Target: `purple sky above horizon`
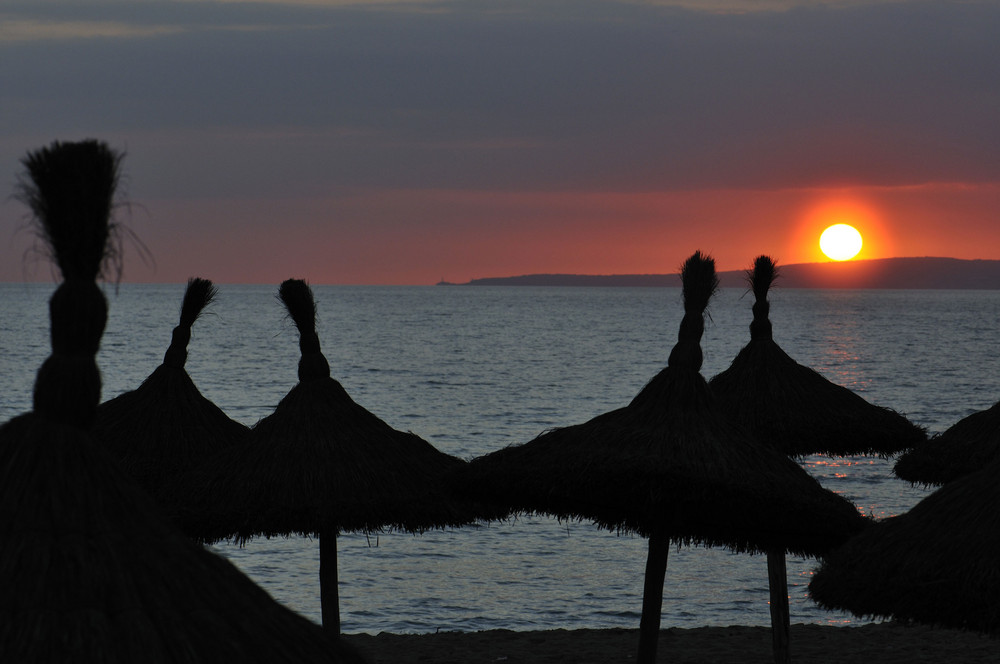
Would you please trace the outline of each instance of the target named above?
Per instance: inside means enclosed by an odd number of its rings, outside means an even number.
[[[122,220],[148,249],[154,261],[142,262],[138,247],[126,245],[125,281],[179,282],[198,275],[223,283],[276,283],[293,276],[319,283],[418,284],[540,272],[671,273],[697,248],[715,256],[720,270],[742,269],[760,252],[787,263],[821,260],[817,240],[824,226],[841,220],[857,225],[866,239],[860,258],[930,255],[1000,259],[1000,4],[993,2],[728,2],[492,0],[365,2],[52,1],[9,0],[0,7],[0,160],[8,194],[13,193],[24,153],[58,139],[99,138],[125,152]],[[49,280],[50,267],[32,258],[23,205],[5,195],[0,206],[0,281]]]

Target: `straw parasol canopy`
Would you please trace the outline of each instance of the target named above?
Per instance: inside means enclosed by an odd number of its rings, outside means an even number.
[[[193,467],[221,449],[244,442],[249,436],[250,428],[229,418],[218,406],[202,395],[185,369],[187,350],[193,324],[218,293],[210,281],[198,277],[188,281],[182,304],[179,323],[173,330],[172,339],[161,364],[137,389],[122,394],[98,406],[94,435],[121,462],[124,469],[163,506],[172,506],[177,502],[173,482],[177,476]]]
[[[906,452],[898,458],[893,471],[897,477],[915,484],[942,485],[964,476],[1000,459],[1000,401],[988,409],[976,412],[962,419],[940,434]]]
[[[388,529],[415,532],[470,523],[476,516],[469,505],[455,499],[447,490],[447,477],[467,462],[442,452],[413,433],[398,431],[352,400],[339,382],[332,378],[316,332],[316,311],[312,291],[304,281],[292,279],[282,283],[278,293],[300,333],[299,383],[282,399],[273,413],[255,425],[248,443],[219,454],[184,480],[191,490],[203,536],[208,541],[230,538],[243,542],[255,537],[300,534],[320,538],[322,612],[324,625],[339,633],[339,615],[336,572],[336,537],[339,532],[374,532]]]
[[[204,549],[162,520],[156,505],[130,481],[91,436],[76,425],[52,420],[36,411],[11,420],[0,429],[0,584],[0,662],[203,662],[207,664],[232,661],[303,662],[358,662],[362,659],[329,638],[322,628],[278,603],[225,559]]]
[[[888,617],[933,625],[974,630],[1000,636],[1000,531],[1000,482],[1000,460],[947,484],[922,500],[906,513],[883,520],[827,556],[808,587],[813,598],[824,608],[846,610],[860,617]]]
[[[697,252],[684,263],[682,273],[685,314],[666,368],[653,378],[628,405],[579,424],[546,432],[528,443],[508,447],[472,460],[462,482],[469,494],[488,502],[506,504],[512,512],[549,514],[564,519],[589,519],[608,530],[636,532],[650,538],[638,660],[649,663],[655,656],[663,582],[669,543],[720,546],[739,552],[762,552],[778,548],[807,556],[825,552],[862,528],[867,522],[850,502],[824,489],[793,460],[757,443],[727,422],[700,372],[704,311],[718,284],[713,260]]]
[[[65,278],[50,300],[52,354],[43,364],[36,379],[33,410],[0,426],[0,642],[0,662],[202,662],[247,661],[290,662],[361,662],[353,651],[328,639],[319,627],[280,605],[225,560],[207,552],[161,520],[149,498],[138,490],[88,432],[100,398],[100,375],[95,358],[107,318],[107,303],[95,280],[113,232],[108,217],[121,157],[101,142],[87,141],[55,144],[29,154],[23,162],[32,180],[22,184],[22,198],[28,202]]]
[[[711,379],[710,385],[722,408],[733,422],[765,444],[769,444],[782,453],[794,456],[814,454],[839,455],[872,454],[887,456],[925,440],[925,432],[894,411],[873,405],[845,387],[830,382],[816,371],[799,364],[784,352],[773,339],[767,295],[779,273],[772,258],[762,255],[757,257],[747,277],[755,298],[750,342],[741,350],[728,369]],[[772,630],[776,662],[789,662],[788,641],[789,624],[787,582],[784,551],[773,550],[768,553],[771,599]]]
[[[758,256],[748,277],[755,296],[750,342],[741,350],[729,368],[712,378],[710,384],[724,410],[734,422],[784,454],[795,456],[821,454],[834,456],[875,455],[886,457],[917,445],[926,439],[925,431],[895,411],[872,404],[849,389],[831,382],[812,369],[798,363],[785,353],[773,339],[767,294],[778,274],[774,261],[768,256]]]

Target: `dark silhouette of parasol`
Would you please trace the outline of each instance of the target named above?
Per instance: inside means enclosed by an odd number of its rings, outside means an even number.
[[[580,424],[546,432],[528,443],[511,446],[472,460],[462,479],[463,489],[478,500],[507,506],[512,513],[546,513],[562,519],[589,519],[605,529],[638,533],[649,538],[640,627],[639,662],[654,661],[669,543],[722,546],[737,552],[761,552],[779,548],[807,556],[825,552],[867,523],[850,502],[820,487],[800,466],[787,457],[757,443],[727,422],[700,372],[703,313],[718,284],[713,260],[698,252],[685,262],[682,273],[685,314],[666,368],[656,375],[628,405]]]
[[[316,310],[311,289],[303,280],[286,280],[278,293],[300,333],[299,383],[282,399],[273,413],[254,425],[248,444],[226,450],[189,475],[185,481],[192,494],[196,521],[205,541],[234,538],[242,543],[254,537],[299,534],[319,537],[322,617],[324,626],[336,635],[340,630],[336,543],[338,532],[376,532],[386,529],[418,532],[433,528],[462,525],[475,520],[473,509],[450,495],[446,478],[467,462],[439,451],[414,433],[398,431],[352,400],[339,382],[332,378],[315,329]]]
[[[915,484],[934,485],[943,485],[977,470],[1000,458],[1000,401],[988,409],[970,414],[944,431],[901,455],[896,461],[894,472],[897,477]]]
[[[816,371],[799,364],[784,352],[773,339],[767,294],[778,275],[777,266],[769,256],[757,256],[747,277],[755,298],[750,342],[741,350],[729,368],[712,378],[710,386],[730,419],[763,443],[770,445],[783,454],[797,456],[813,454],[836,455],[876,454],[887,457],[925,439],[925,432],[894,411],[871,404],[845,387],[832,383]],[[787,583],[784,551],[768,551],[772,630],[776,663],[791,661],[788,646],[789,621]]]
[[[285,662],[361,662],[352,650],[329,639],[320,627],[280,605],[225,560],[208,552],[162,520],[150,499],[133,484],[89,433],[100,397],[101,379],[95,358],[107,319],[107,303],[95,281],[115,236],[110,216],[121,157],[101,142],[89,140],[76,143],[57,143],[28,154],[23,161],[30,179],[21,183],[21,197],[31,208],[64,279],[50,300],[52,353],[38,370],[32,412],[18,416],[0,428],[0,662],[203,662],[252,661]]]
[[[216,297],[216,290],[209,280],[195,278],[188,281],[182,304],[179,323],[172,332],[172,339],[161,365],[136,389],[122,394],[98,406],[94,435],[121,463],[123,468],[168,511],[177,503],[173,481],[182,473],[192,468],[219,450],[246,441],[250,428],[231,419],[215,404],[201,394],[185,368],[192,326],[204,309]]]
[[[974,630],[1000,636],[1000,546],[1000,461],[994,461],[988,466],[948,483],[923,499],[906,513],[883,520],[852,539],[826,557],[810,583],[809,590],[814,600],[825,608],[846,610],[860,617],[887,617],[932,625]]]
[[[735,422],[784,454],[798,457],[816,454],[836,456],[873,455],[887,457],[913,447],[926,439],[925,431],[893,410],[872,404],[849,389],[831,382],[814,370],[798,363],[785,353],[773,339],[767,294],[778,273],[773,259],[759,255],[749,276],[755,298],[750,342],[741,350],[729,368],[712,378],[710,383],[724,409]]]

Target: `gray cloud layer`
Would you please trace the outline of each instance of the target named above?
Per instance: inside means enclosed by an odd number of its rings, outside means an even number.
[[[562,190],[585,189],[654,190],[724,187],[780,187],[857,183],[895,185],[935,181],[1000,182],[1000,4],[917,2],[722,14],[603,1],[509,3],[468,0],[451,3],[378,9],[209,3],[26,4],[5,6],[0,15],[7,25],[21,25],[20,33],[0,32],[0,144],[9,163],[39,140],[97,135],[125,142],[132,161],[160,174],[147,185],[153,195],[182,191],[189,195],[317,192],[333,186]],[[102,36],[66,38],[66,32],[89,23]],[[46,39],[54,21],[69,27]]]

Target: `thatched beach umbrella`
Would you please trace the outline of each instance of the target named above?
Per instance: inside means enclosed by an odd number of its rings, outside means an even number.
[[[915,484],[942,485],[964,476],[1000,459],[1000,401],[988,409],[976,412],[962,419],[941,433],[901,455],[894,466],[894,472],[897,477]]]
[[[779,549],[805,555],[822,553],[862,528],[865,522],[853,505],[821,487],[800,466],[783,455],[761,445],[728,424],[700,371],[704,311],[717,285],[713,261],[697,252],[685,264],[682,271],[685,314],[666,368],[656,375],[628,405],[580,424],[546,432],[528,443],[511,446],[473,460],[462,479],[467,492],[480,499],[507,505],[512,512],[542,513],[565,519],[589,519],[608,530],[636,532],[649,539],[640,628],[639,662],[653,662],[659,630],[663,583],[670,543],[722,546],[737,552],[760,552]]]
[[[34,410],[0,426],[0,662],[205,662],[258,661],[277,662],[358,662],[358,655],[329,639],[318,626],[280,605],[225,560],[204,550],[163,521],[147,495],[138,490],[89,432],[100,397],[101,377],[95,360],[107,317],[107,303],[95,280],[114,232],[109,217],[121,157],[101,142],[87,141],[55,144],[29,154],[24,161],[31,181],[22,183],[22,193],[41,225],[41,234],[53,252],[64,280],[50,299],[52,353],[39,369],[34,390]]]
[[[787,455],[802,456],[811,454],[840,455],[876,454],[887,456],[913,446],[926,438],[924,431],[893,410],[873,405],[845,387],[832,383],[814,370],[799,364],[784,352],[773,339],[767,295],[778,273],[773,259],[763,255],[756,258],[748,277],[755,298],[750,342],[741,350],[728,369],[711,379],[710,385],[722,408],[733,421],[760,441]],[[789,624],[787,582],[784,551],[768,552],[771,599],[770,605],[776,662],[787,662]]]
[[[923,499],[906,513],[879,522],[827,556],[808,586],[813,599],[825,608],[846,610],[860,617],[889,617],[932,625],[974,630],[1000,636],[1000,502],[1000,461],[993,461],[990,465],[949,483]]]
[[[447,493],[445,477],[464,465],[465,461],[441,452],[413,433],[398,431],[352,400],[339,382],[332,378],[315,329],[316,310],[311,289],[303,280],[286,280],[278,293],[300,332],[299,382],[281,401],[273,413],[254,425],[249,443],[225,451],[186,478],[206,541],[233,538],[243,542],[254,537],[297,534],[319,537],[322,622],[332,633],[339,633],[339,595],[337,587],[337,535],[342,532],[375,532],[387,529],[418,532],[433,528],[467,524],[476,517],[471,509]]]
[[[216,290],[210,281],[197,278],[189,280],[182,303],[179,324],[173,329],[172,338],[161,365],[136,389],[119,395],[98,407],[94,435],[121,462],[124,469],[163,506],[168,507],[176,504],[173,480],[219,450],[245,441],[251,432],[248,427],[229,418],[218,406],[202,395],[185,369],[185,365],[192,326],[203,310],[216,297]]]
[[[876,455],[887,457],[915,446],[926,439],[925,431],[893,410],[872,404],[851,390],[830,381],[814,370],[796,362],[773,340],[767,294],[777,275],[777,269],[771,257],[759,256],[750,275],[751,286],[755,296],[750,342],[741,350],[729,368],[711,379],[710,384],[724,409],[736,423],[784,454],[798,457],[816,454],[835,456]]]

